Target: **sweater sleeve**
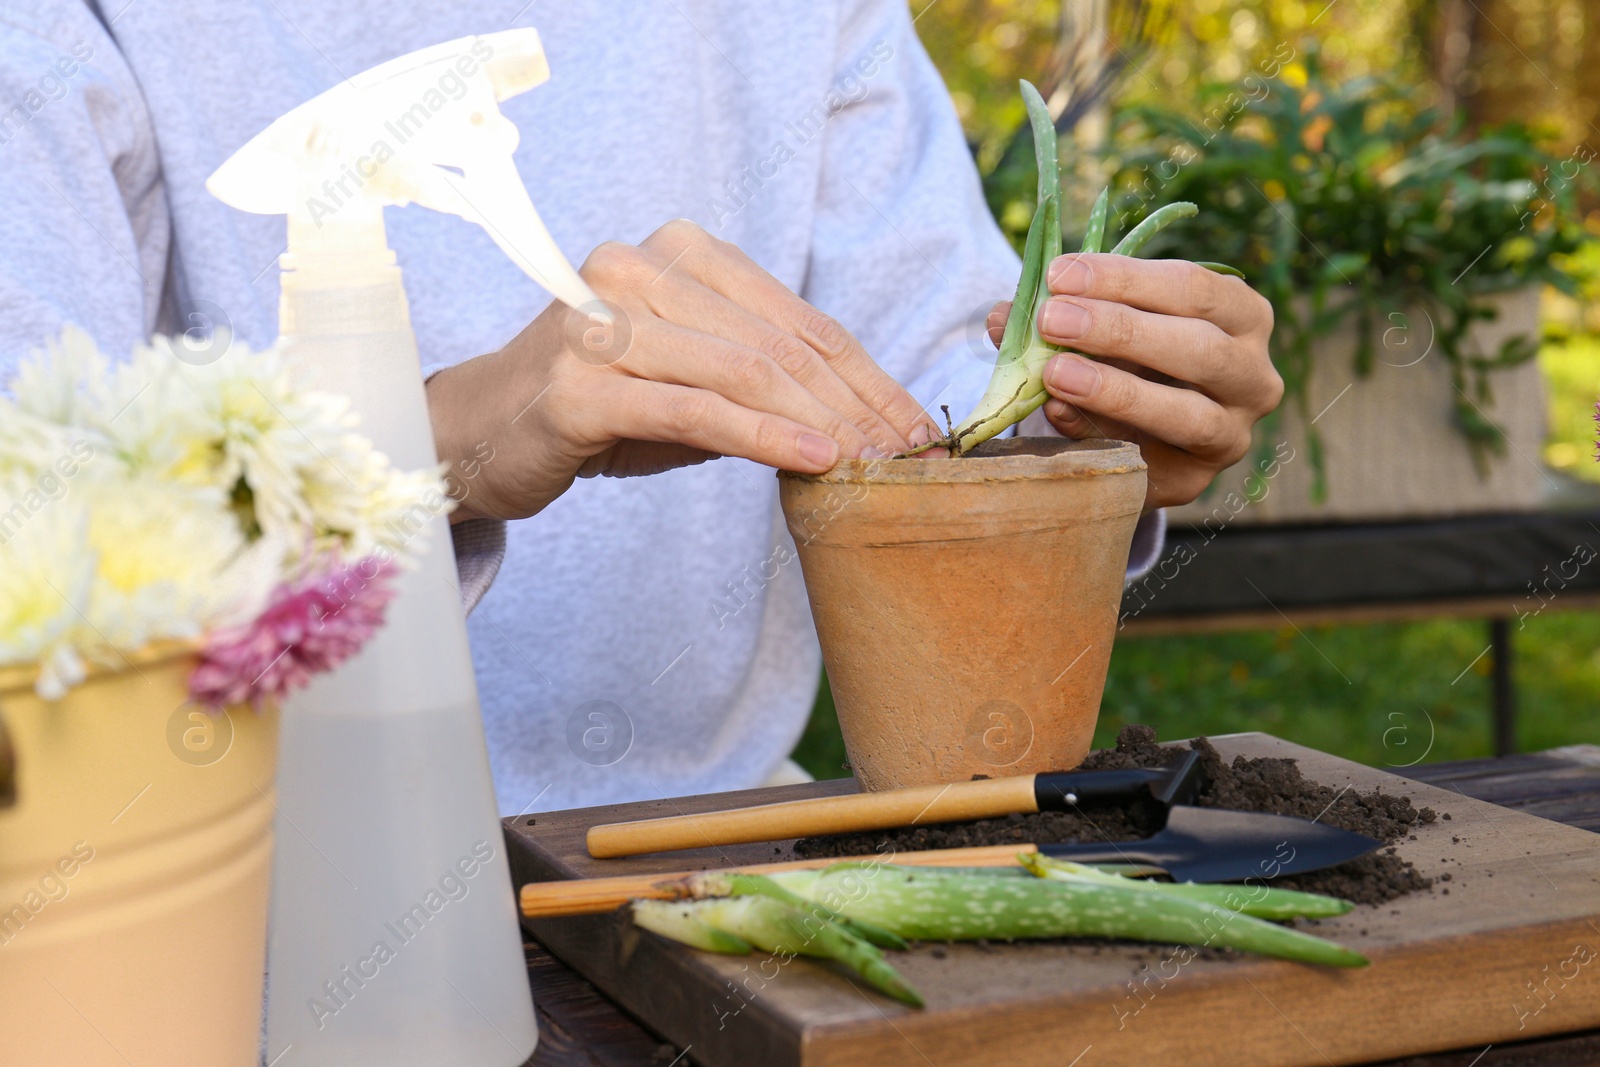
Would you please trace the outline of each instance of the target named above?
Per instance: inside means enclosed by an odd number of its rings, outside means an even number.
[[[801,296],[846,324],[875,358],[937,416],[939,404],[949,404],[956,418],[975,405],[993,371],[994,353],[983,326],[990,306],[1012,295],[1020,269],[1019,260],[995,224],[985,202],[976,169],[945,85],[918,39],[904,0],[853,0],[844,5],[833,85],[845,104],[829,122],[824,145],[809,271]]]
[[[459,578],[459,585],[464,613],[470,613],[482,599],[492,584],[504,559],[506,550],[506,525],[504,521],[488,519],[471,519],[452,525],[451,534]]]
[[[106,353],[125,353],[156,330],[164,290],[171,228],[156,143],[145,99],[115,44],[83,3],[39,5],[33,12],[8,4],[0,12],[0,146],[4,156],[6,204],[0,215],[0,381],[31,350],[53,338],[69,323],[84,329]]]

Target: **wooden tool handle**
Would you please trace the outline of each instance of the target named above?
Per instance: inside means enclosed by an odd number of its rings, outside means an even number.
[[[983,818],[1037,810],[1033,775],[1028,775],[786,802],[739,809],[593,826],[585,836],[590,855],[598,859],[647,853]]]
[[[681,880],[702,872],[681,871],[674,873],[636,875],[530,883],[520,889],[520,904],[523,917],[540,918],[609,912],[635,898],[676,899],[682,892]],[[1015,864],[1018,854],[1037,851],[1033,843],[935,850],[883,855],[809,859],[736,867],[741,872],[767,874],[790,870],[821,868],[844,862],[874,862],[901,865],[969,867],[1001,867]]]

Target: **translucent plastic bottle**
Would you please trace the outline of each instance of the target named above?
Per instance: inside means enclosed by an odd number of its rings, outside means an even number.
[[[531,1055],[537,1038],[502,833],[498,822],[448,529],[443,514],[416,517],[427,546],[418,566],[399,575],[385,626],[357,656],[290,699],[283,713],[270,948],[266,1062],[276,1067],[445,1067],[516,1067]],[[351,397],[364,433],[401,468],[418,468],[437,462],[401,273],[385,240],[382,205],[412,200],[484,223],[527,272],[571,304],[595,299],[544,231],[510,159],[517,135],[496,102],[549,76],[537,34],[525,29],[451,42],[384,64],[295,109],[246,145],[207,182],[214,195],[239,208],[289,216],[288,249],[283,259],[280,329],[295,364],[309,371],[316,387]],[[373,163],[373,142],[393,133],[385,127],[452,71],[470,90],[446,102],[387,159]]]

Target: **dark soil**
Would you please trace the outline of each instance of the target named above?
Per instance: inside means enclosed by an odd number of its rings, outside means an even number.
[[[1377,792],[1341,791],[1303,778],[1295,759],[1237,757],[1227,764],[1205,737],[1190,741],[1190,747],[1201,752],[1208,782],[1195,802],[1198,806],[1273,813],[1311,819],[1382,840],[1389,846],[1409,835],[1417,824],[1433,823],[1438,816],[1430,808],[1416,809],[1408,798]],[[1031,842],[1039,844],[1134,839],[1153,835],[1162,825],[1163,814],[1154,800],[1142,799],[1129,804],[1087,802],[1079,812],[1041,812],[975,821],[801,839],[794,847],[800,857],[863,855],[887,849],[918,850]],[[1279,878],[1274,885],[1340,897],[1358,904],[1379,904],[1432,885],[1391,846],[1330,869]],[[1177,761],[1186,749],[1158,744],[1153,728],[1133,724],[1122,729],[1114,749],[1093,751],[1080,767],[1087,770],[1163,767]]]

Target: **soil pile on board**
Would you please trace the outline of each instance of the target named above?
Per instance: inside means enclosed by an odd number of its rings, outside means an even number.
[[[1264,812],[1310,819],[1382,840],[1388,847],[1333,868],[1275,879],[1273,885],[1340,897],[1358,904],[1379,904],[1433,884],[1398,854],[1396,846],[1419,824],[1433,823],[1437,816],[1430,808],[1416,809],[1408,798],[1350,789],[1338,790],[1303,778],[1295,759],[1237,757],[1229,764],[1204,736],[1189,742],[1201,755],[1208,783],[1195,801],[1198,806]],[[1153,800],[1085,803],[1079,811],[1015,814],[1000,818],[801,839],[794,849],[802,857],[863,855],[886,850],[906,851],[1033,842],[1038,844],[1135,839],[1150,836],[1163,825],[1163,812]],[[1166,767],[1184,756],[1185,748],[1158,745],[1154,728],[1131,724],[1120,732],[1115,749],[1093,751],[1080,767],[1087,770]]]

